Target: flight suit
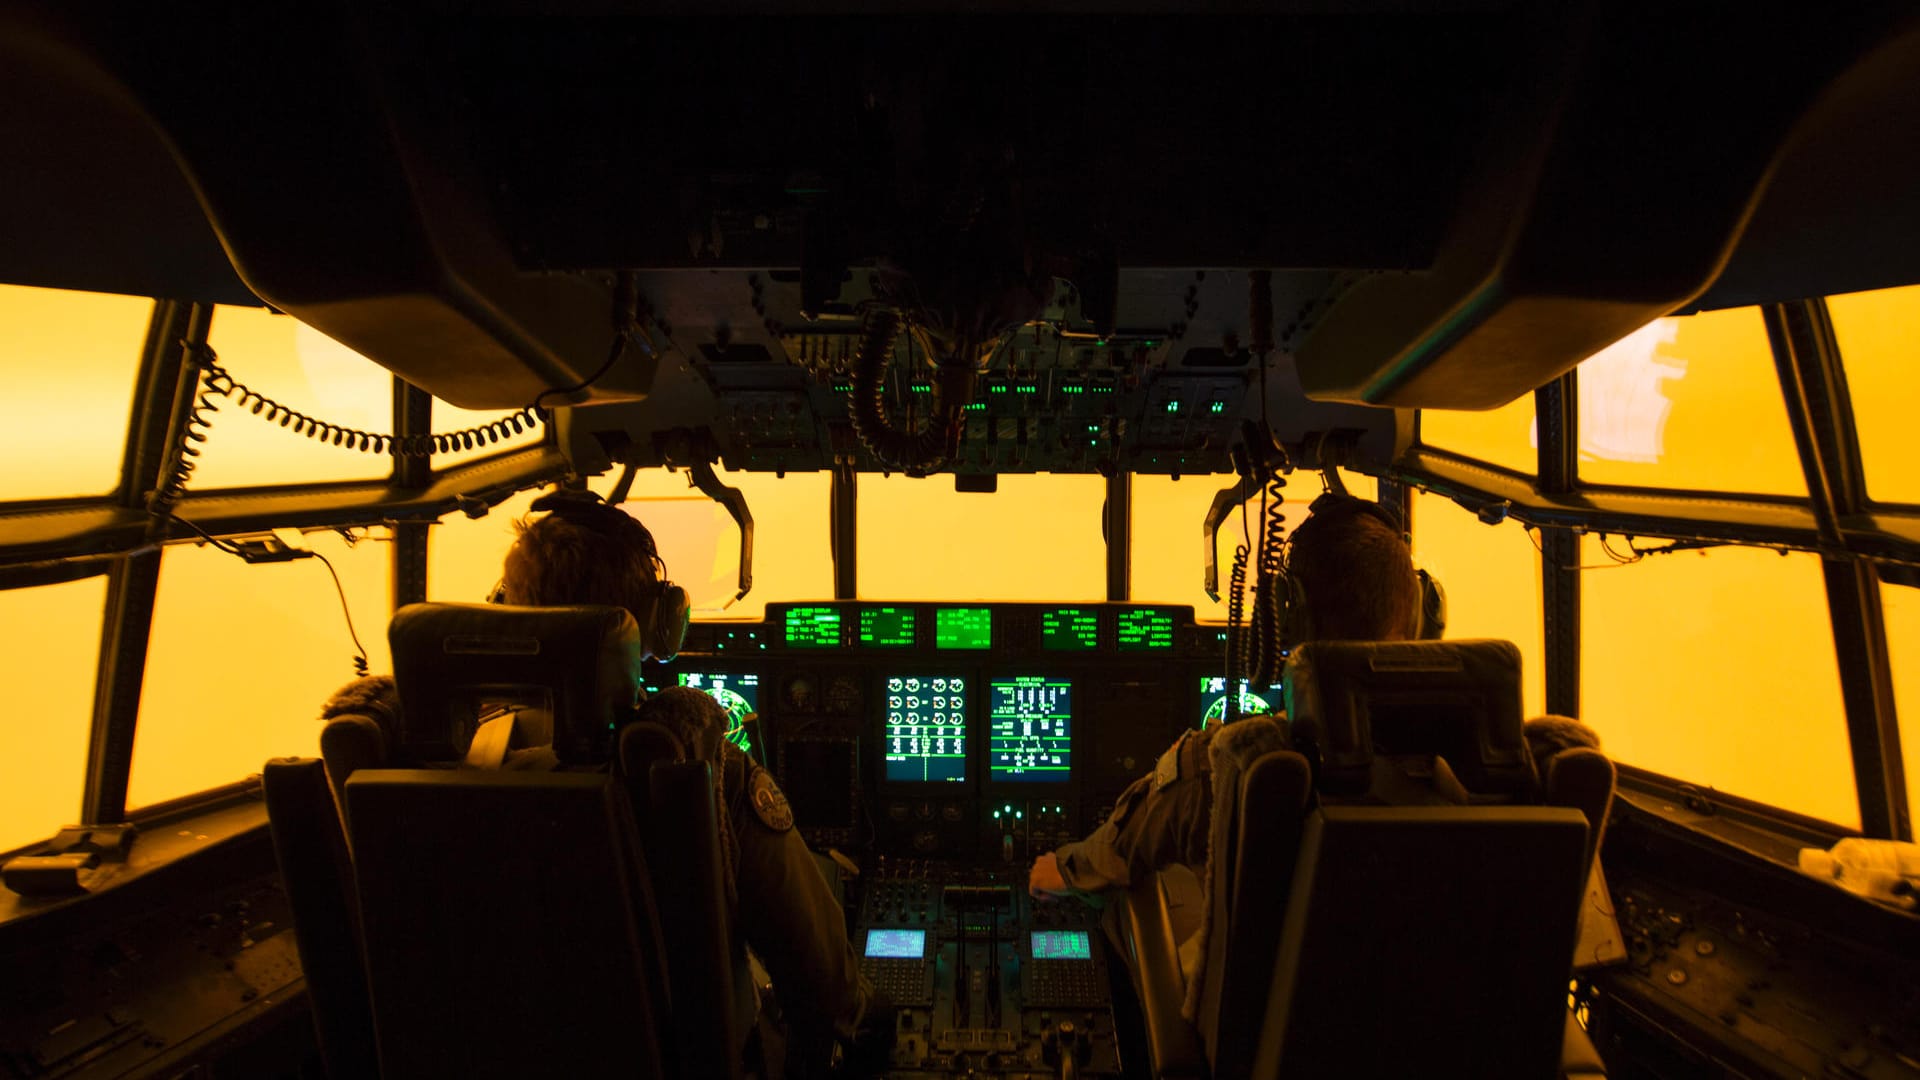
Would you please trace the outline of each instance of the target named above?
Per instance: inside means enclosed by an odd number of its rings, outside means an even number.
[[[738,848],[736,875],[738,898],[735,926],[770,974],[796,1043],[817,1043],[829,1036],[852,1040],[872,995],[845,929],[845,918],[812,854],[794,827],[792,811],[770,772],[728,742],[721,749],[728,814]]]
[[[1185,732],[1158,760],[1153,772],[1136,780],[1120,796],[1111,815],[1086,839],[1061,846],[1055,856],[1065,882],[1078,892],[1089,894],[1121,889],[1159,869],[1175,864],[1198,868],[1205,864],[1213,800],[1208,748],[1217,729]]]

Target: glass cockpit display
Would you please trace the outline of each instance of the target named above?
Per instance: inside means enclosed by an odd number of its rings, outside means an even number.
[[[885,680],[884,777],[889,783],[964,782],[968,779],[967,761],[968,745],[966,722],[967,691],[966,678],[957,676],[889,675]]]
[[[758,674],[746,673],[681,671],[675,673],[676,685],[699,690],[709,695],[726,711],[727,720],[726,738],[744,751],[751,752],[751,738],[746,725],[747,717],[759,713]]]
[[[1227,679],[1223,676],[1202,676],[1200,680],[1200,712],[1202,729],[1212,728],[1225,722],[1228,704]],[[1281,700],[1278,687],[1269,687],[1257,692],[1253,692],[1248,679],[1241,679],[1237,681],[1240,698],[1240,713],[1243,717],[1271,714],[1279,709]]]
[[[990,780],[1004,782],[1065,782],[1071,778],[1071,680],[1038,676],[1018,676],[991,680],[989,724]]]

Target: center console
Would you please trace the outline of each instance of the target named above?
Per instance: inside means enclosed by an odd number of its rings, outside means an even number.
[[[1028,870],[1035,859],[1085,835],[1103,820],[1122,789],[1145,773],[1179,734],[1226,710],[1221,629],[1194,624],[1190,607],[1119,604],[953,604],[828,601],[769,605],[764,623],[695,625],[681,657],[651,673],[650,685],[687,685],[709,692],[728,709],[734,740],[773,770],[811,847],[839,850],[862,868],[848,886],[851,936],[866,975],[899,1008],[892,1076],[1062,1077],[1119,1075],[1121,1060],[1109,989],[1118,970],[1095,910],[1077,901],[1035,902],[1026,893]],[[1260,711],[1260,694],[1240,685],[1243,710]]]

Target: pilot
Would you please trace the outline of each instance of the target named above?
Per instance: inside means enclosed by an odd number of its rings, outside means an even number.
[[[765,967],[778,993],[796,1056],[814,1061],[836,1039],[854,1041],[873,997],[847,935],[844,916],[816,860],[795,829],[791,809],[772,775],[721,736],[728,722],[723,708],[698,690],[672,688],[652,697],[642,708],[642,715],[680,733],[692,753],[713,763],[727,835],[723,840],[730,890],[738,898],[733,923]],[[552,504],[558,511],[523,524],[504,562],[503,594],[508,603],[539,606],[593,603],[617,604],[646,619],[664,570],[651,534],[628,513],[582,496],[550,496],[535,505]]]
[[[1137,780],[1121,794],[1110,817],[1088,837],[1037,858],[1030,871],[1029,892],[1041,899],[1073,895],[1096,897],[1172,865],[1183,865],[1198,873],[1205,867],[1212,805],[1210,744],[1219,728],[1183,734],[1159,759],[1153,772]],[[1316,501],[1316,511],[1294,531],[1287,549],[1287,571],[1305,597],[1309,623],[1302,637],[1340,640],[1405,640],[1416,634],[1421,594],[1406,541],[1382,516],[1363,510],[1359,499],[1330,496],[1331,502]]]
[[[843,914],[816,859],[795,830],[790,806],[771,774],[722,738],[727,718],[716,702],[698,691],[672,688],[647,700],[641,715],[674,730],[695,756],[714,764],[723,826],[728,892],[737,899],[733,922],[773,979],[788,1027],[790,1072],[807,1061],[824,1060],[835,1039],[853,1042],[863,1058],[875,1053],[876,1032],[862,1031],[862,1023],[873,1013],[869,1028],[892,1027],[862,974],[847,934]],[[627,608],[639,621],[649,618],[664,570],[652,536],[636,518],[591,496],[555,493],[535,502],[534,508],[554,511],[517,525],[518,537],[504,558],[504,577],[495,597],[515,605],[609,604]],[[391,727],[398,708],[391,677],[361,678],[335,695],[323,710],[323,719],[354,711]]]
[[[1029,892],[1040,900],[1073,895],[1095,900],[1151,873],[1178,865],[1203,874],[1208,852],[1214,760],[1209,750],[1220,728],[1185,733],[1159,759],[1153,772],[1131,784],[1120,796],[1110,817],[1089,837],[1037,858],[1030,871]],[[1288,546],[1286,568],[1304,596],[1307,623],[1300,636],[1305,640],[1406,640],[1416,637],[1422,596],[1406,539],[1370,504],[1345,496],[1327,496],[1295,531]],[[1523,731],[1540,777],[1554,754],[1575,747],[1599,747],[1593,729],[1569,717],[1549,716],[1528,720]],[[1438,769],[1431,788],[1418,792],[1400,792],[1408,801],[1467,802],[1467,795],[1447,769]],[[1189,919],[1198,917],[1197,878],[1168,882]],[[1261,744],[1257,727],[1234,733],[1255,736],[1246,743],[1268,749],[1284,745],[1284,731],[1269,728],[1271,743]],[[1183,952],[1182,968],[1190,971],[1197,958]]]

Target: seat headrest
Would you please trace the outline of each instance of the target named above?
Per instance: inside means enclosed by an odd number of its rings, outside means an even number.
[[[638,626],[626,609],[608,606],[524,607],[493,604],[411,604],[397,611],[390,624],[389,637],[402,716],[397,751],[402,760],[427,761],[455,759],[466,751],[484,708],[498,704],[543,709],[553,716],[553,749],[563,764],[599,763],[609,759],[614,726],[631,712],[641,685],[642,648]]]
[[[1303,644],[1293,651],[1282,680],[1292,742],[1315,764],[1317,787],[1330,795],[1359,795],[1369,788],[1375,755],[1435,755],[1444,757],[1464,787],[1473,794],[1530,797],[1538,786],[1524,737],[1520,655],[1514,643],[1497,640],[1317,642]]]

